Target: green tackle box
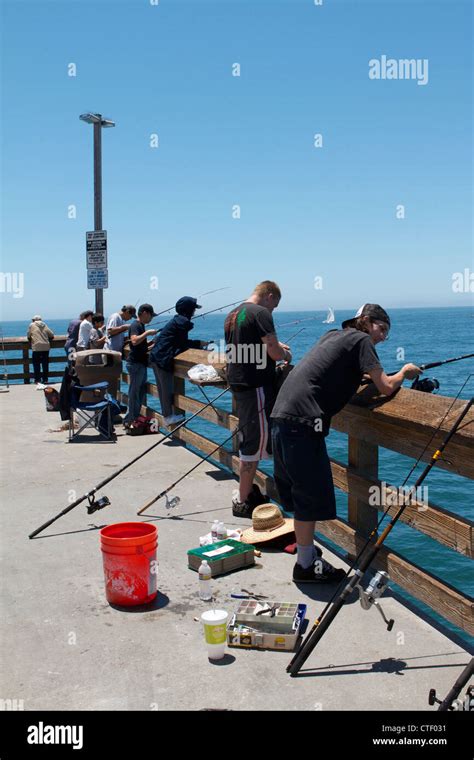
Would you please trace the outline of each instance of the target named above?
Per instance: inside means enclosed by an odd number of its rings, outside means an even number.
[[[203,560],[207,561],[211,569],[212,578],[244,567],[255,565],[254,546],[237,541],[233,539],[226,539],[208,545],[187,551],[189,568],[198,571]]]

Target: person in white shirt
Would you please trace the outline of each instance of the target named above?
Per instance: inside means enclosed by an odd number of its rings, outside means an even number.
[[[105,349],[110,350],[117,351],[121,353],[123,352],[124,343],[127,337],[130,326],[125,323],[136,316],[136,308],[130,305],[124,305],[120,312],[115,313],[110,316],[107,323]]]
[[[89,349],[90,336],[92,329],[92,321],[93,311],[89,310],[84,312],[83,313],[83,319],[80,325],[79,331],[79,335],[76,348],[76,351],[81,351]]]

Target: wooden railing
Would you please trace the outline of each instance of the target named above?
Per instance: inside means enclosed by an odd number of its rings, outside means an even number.
[[[4,370],[4,362],[7,366],[22,366],[24,371],[20,372],[8,373],[8,380],[23,380],[24,384],[29,384],[33,376],[32,369],[32,354],[30,345],[25,337],[15,337],[13,338],[5,338],[0,346],[6,354],[12,351],[17,352],[21,352],[21,357],[15,358],[10,358],[2,357],[0,364],[0,372],[3,376]],[[49,364],[61,364],[61,368],[56,371],[53,369],[49,373],[49,378],[59,378],[63,376],[66,359],[66,355],[62,356],[49,356]],[[64,348],[66,337],[65,335],[55,337],[51,344],[51,349]]]
[[[439,425],[453,399],[402,389],[388,400],[375,396],[373,386],[365,386],[332,421],[332,427],[348,436],[348,465],[331,459],[334,482],[337,488],[348,494],[348,520],[337,519],[318,523],[316,529],[353,557],[359,552],[367,535],[376,525],[383,504],[370,505],[370,494],[383,486],[378,476],[378,453],[380,447],[417,459],[430,441],[421,461],[427,461],[465,404],[463,400],[456,401],[438,431]],[[393,581],[433,610],[469,634],[474,635],[474,600],[424,568],[412,562],[393,549],[383,546],[374,562],[374,567],[387,571]],[[474,522],[434,503],[424,500],[411,502],[401,518],[404,523],[452,550],[470,558],[474,556]],[[175,408],[192,413],[201,411],[200,417],[232,432],[239,426],[238,417],[216,405],[204,409],[205,403],[185,395],[185,382],[189,368],[198,363],[208,363],[209,355],[206,351],[190,350],[175,358],[174,380]],[[445,454],[437,463],[438,467],[459,477],[474,479],[474,412],[472,408],[461,427],[451,440]],[[7,364],[23,364],[24,372],[9,377],[29,381],[31,360],[25,338],[5,339],[5,350],[22,350],[22,360],[10,359]],[[216,447],[216,442],[182,426],[173,436],[207,455]],[[213,455],[213,459],[237,474],[239,466],[236,436],[229,452],[221,448]],[[256,480],[270,497],[279,501],[273,478],[258,470]],[[146,413],[162,422],[162,415],[147,406]],[[64,346],[65,336],[60,336],[52,343],[54,348]],[[158,396],[156,385],[149,383],[147,392],[154,397]],[[396,484],[386,484],[387,491],[396,494]],[[65,363],[65,358],[51,356],[50,361]],[[124,372],[122,379],[126,382],[128,378]],[[396,511],[395,503],[389,514]],[[61,376],[61,371],[50,376]]]

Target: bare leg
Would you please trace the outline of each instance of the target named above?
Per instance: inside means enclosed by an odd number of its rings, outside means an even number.
[[[316,522],[314,521],[299,521],[295,519],[294,522],[294,527],[297,543],[302,546],[308,546],[313,545],[314,539],[315,526]]]
[[[245,501],[252,490],[253,482],[256,472],[258,464],[258,461],[242,461],[241,459],[239,470],[240,477],[239,492],[240,494],[239,498],[241,502]]]

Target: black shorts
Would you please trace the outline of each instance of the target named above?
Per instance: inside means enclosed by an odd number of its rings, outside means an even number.
[[[236,412],[239,419],[239,456],[242,461],[258,461],[272,457],[271,439],[271,423],[270,416],[275,400],[275,391],[272,385],[242,390],[232,390],[236,406]]]
[[[272,431],[274,462],[274,477],[281,504],[285,511],[294,512],[295,519],[302,521],[314,521],[336,519],[336,502],[332,474],[323,433],[316,433],[311,427],[272,419]]]

